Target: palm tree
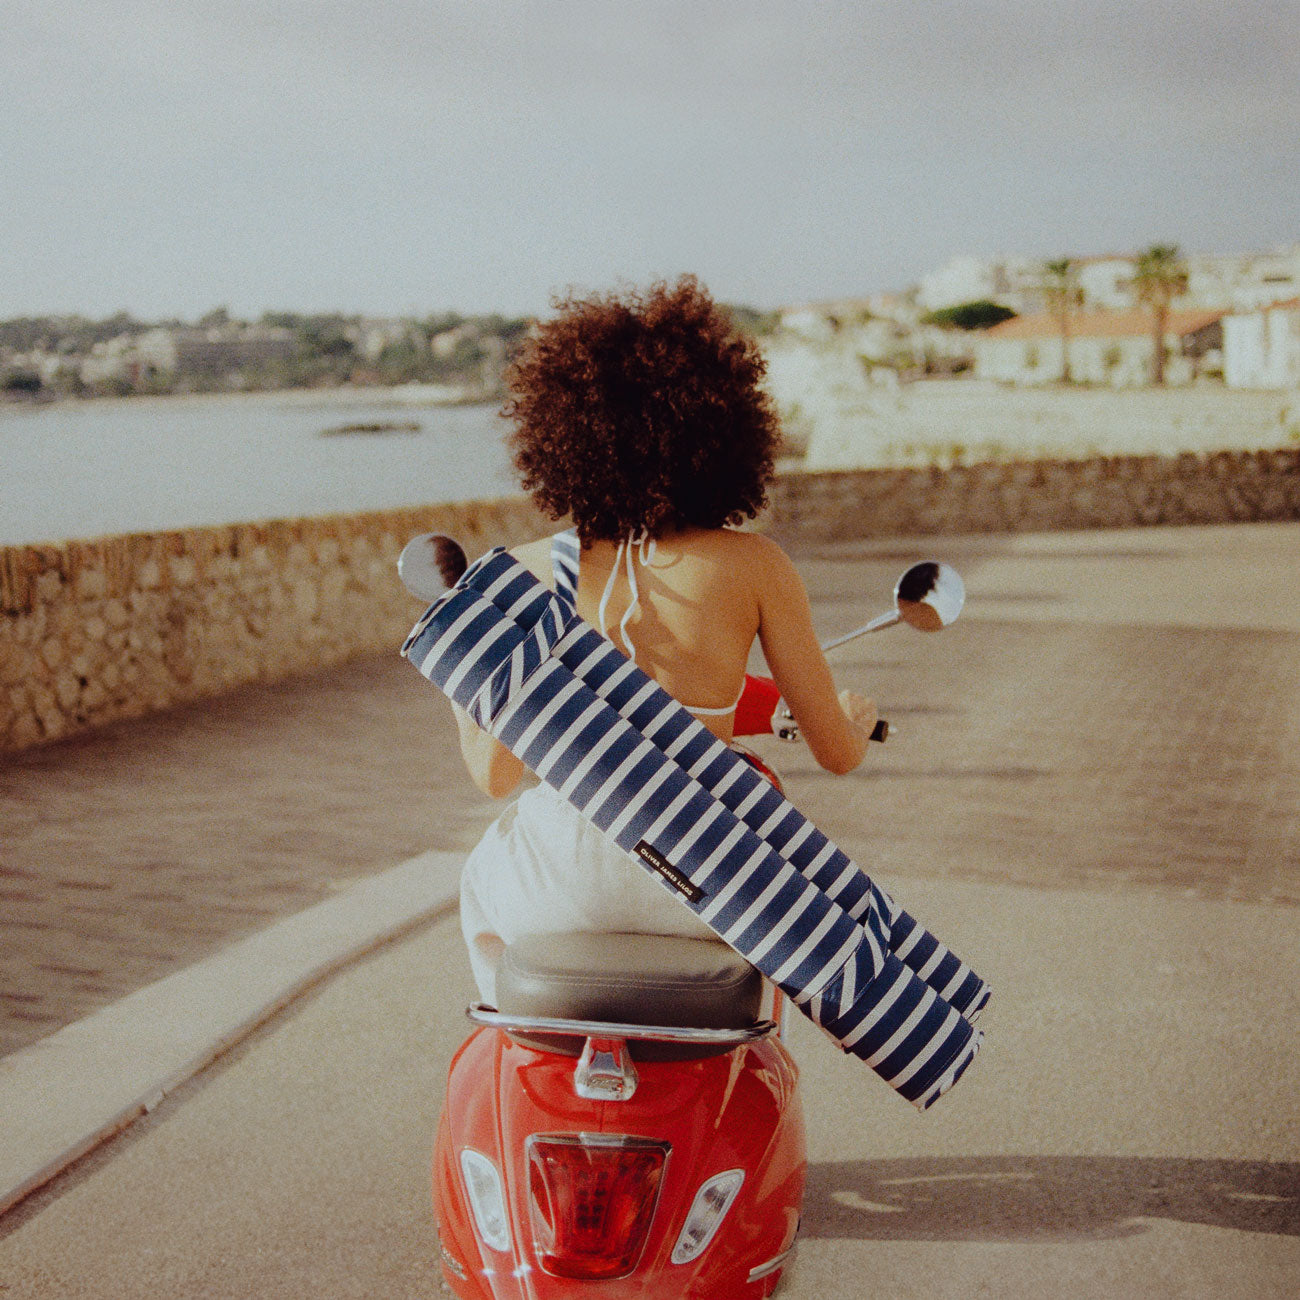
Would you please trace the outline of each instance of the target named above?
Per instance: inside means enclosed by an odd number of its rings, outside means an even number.
[[[1171,300],[1185,292],[1188,285],[1188,272],[1177,245],[1155,244],[1138,254],[1132,283],[1139,302],[1149,307],[1152,313],[1153,346],[1152,383],[1159,386],[1164,384],[1165,352],[1165,339]]]
[[[1072,380],[1069,350],[1071,310],[1082,302],[1082,292],[1077,282],[1077,266],[1073,259],[1065,257],[1042,264],[1042,291],[1050,312],[1056,318],[1060,332],[1062,347],[1061,383],[1069,384]]]

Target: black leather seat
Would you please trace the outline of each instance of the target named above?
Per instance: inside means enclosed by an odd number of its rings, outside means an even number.
[[[758,971],[723,943],[641,934],[566,933],[526,937],[507,947],[497,969],[498,1010],[509,1015],[602,1021],[613,1023],[719,1029],[748,1028],[759,1018],[763,980]],[[632,1041],[629,1049],[635,1060],[682,1059],[711,1055],[728,1048]],[[511,1036],[527,1045],[577,1056],[584,1041],[576,1036],[517,1034]]]

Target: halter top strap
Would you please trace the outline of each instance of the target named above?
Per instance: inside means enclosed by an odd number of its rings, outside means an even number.
[[[631,595],[628,606],[619,622],[619,636],[632,662],[636,662],[636,650],[628,634],[628,625],[639,606],[639,592],[636,575],[637,559],[643,567],[654,561],[655,541],[643,532],[620,540],[598,607],[599,631],[606,637],[610,636],[607,626],[606,614],[621,565],[625,567]],[[567,529],[552,536],[551,561],[556,592],[576,608],[581,548],[576,529]],[[690,712],[698,716],[727,716],[734,712],[741,698],[739,693],[736,700],[727,706],[709,707],[684,705]]]

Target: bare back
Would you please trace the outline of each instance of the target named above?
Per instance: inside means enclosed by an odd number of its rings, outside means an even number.
[[[761,615],[754,578],[762,547],[761,539],[731,530],[691,529],[659,538],[652,549],[600,541],[582,549],[577,591],[577,610],[584,619],[599,627],[602,598],[609,592],[603,619],[608,636],[627,654],[623,632],[634,651],[636,663],[688,708],[725,711],[720,716],[702,716],[700,720],[723,739],[731,739],[733,720],[730,709],[739,695],[751,646],[759,630]],[[554,588],[549,538],[516,547],[513,553],[539,578]],[[627,567],[630,550],[636,600]]]
[[[577,593],[577,612],[594,625],[600,626],[600,607],[608,587],[604,625],[620,650],[624,632],[639,665],[725,742],[733,737],[734,709],[756,634],[768,666],[816,761],[830,772],[849,772],[863,759],[875,706],[857,696],[847,703],[837,697],[830,670],[816,640],[806,589],[789,559],[777,545],[760,535],[723,530],[690,529],[661,538],[642,564],[639,545],[632,560],[638,597],[623,627],[633,594],[625,567],[615,570],[619,546],[599,541],[582,550]],[[460,710],[454,709],[465,763],[478,786],[494,798],[514,790],[523,772],[522,762]],[[550,537],[515,547],[512,552],[539,580],[554,589]],[[845,712],[855,700],[853,717]]]

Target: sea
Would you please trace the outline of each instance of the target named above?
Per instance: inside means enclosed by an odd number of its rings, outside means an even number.
[[[312,391],[70,401],[42,405],[0,404],[0,545],[83,539],[121,533],[357,511],[500,496],[517,491],[505,443],[507,426],[494,406],[438,404],[417,386],[408,389]]]

